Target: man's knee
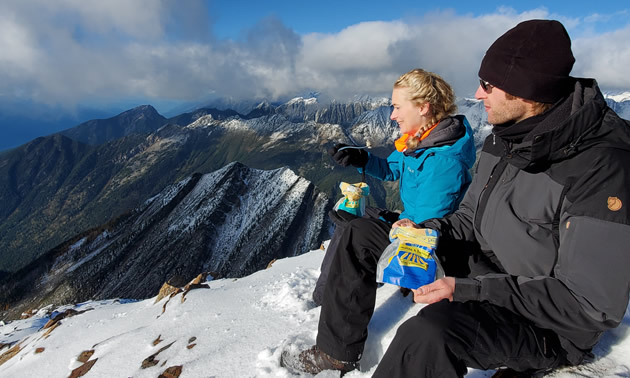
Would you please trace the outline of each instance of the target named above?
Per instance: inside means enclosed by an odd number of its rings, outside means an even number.
[[[449,314],[449,308],[451,303],[445,300],[426,306],[415,316],[404,322],[399,328],[397,332],[401,337],[409,337],[413,340],[423,339],[432,343],[436,343],[444,340],[445,335],[450,327]]]

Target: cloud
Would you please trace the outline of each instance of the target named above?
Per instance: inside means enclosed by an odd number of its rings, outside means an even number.
[[[246,99],[257,98],[277,99],[316,90],[337,98],[357,94],[389,94],[395,78],[416,66],[437,72],[453,85],[459,96],[471,96],[476,86],[478,65],[487,47],[502,33],[524,19],[553,17],[563,21],[574,38],[574,52],[578,61],[572,75],[596,77],[603,87],[630,88],[630,26],[602,34],[592,33],[592,26],[599,20],[608,18],[598,15],[577,19],[551,14],[544,8],[518,13],[508,7],[481,16],[459,15],[452,11],[432,13],[417,19],[365,22],[349,26],[337,33],[299,35],[274,17],[262,19],[237,40],[218,40],[212,36],[212,22],[203,2],[187,2],[184,10],[176,1],[120,0],[102,2],[63,0],[52,2],[45,0],[4,0],[0,6],[0,99],[20,97],[50,105],[72,107],[86,100],[119,101],[123,98],[147,98],[147,102],[162,100],[193,101],[214,94]],[[591,28],[589,33],[580,32],[585,26]]]
[[[576,70],[582,76],[596,78],[600,86],[615,89],[630,90],[630,24],[624,28],[619,30],[598,35],[574,39],[572,47],[576,58],[576,63],[574,69],[574,77]]]

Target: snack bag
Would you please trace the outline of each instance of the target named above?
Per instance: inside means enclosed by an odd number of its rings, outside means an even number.
[[[420,229],[409,227],[398,227],[390,230],[390,238],[392,242],[385,250],[378,261],[376,282],[388,283],[411,289],[415,289],[432,282],[445,275],[435,254],[438,240],[438,232],[431,229]]]
[[[350,184],[342,181],[339,186],[344,197],[339,200],[334,207],[334,210],[343,210],[359,217],[363,216],[365,212],[365,197],[369,195],[369,187],[366,183],[362,182],[354,184]]]

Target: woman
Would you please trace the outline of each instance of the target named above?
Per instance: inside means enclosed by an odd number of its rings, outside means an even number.
[[[372,311],[369,302],[356,303],[358,299],[352,298],[352,283],[347,281],[339,268],[344,258],[336,255],[347,255],[358,248],[368,251],[371,255],[358,258],[365,264],[370,265],[374,272],[374,277],[370,278],[376,295],[376,264],[380,255],[389,243],[389,230],[410,221],[419,223],[427,219],[443,216],[455,211],[471,180],[469,171],[475,160],[475,150],[473,134],[466,118],[461,115],[452,116],[456,109],[454,91],[439,75],[419,69],[415,69],[401,76],[396,82],[392,94],[392,109],[391,119],[397,122],[403,136],[395,142],[396,150],[385,160],[362,149],[349,148],[341,149],[345,145],[338,144],[329,151],[335,161],[343,166],[352,165],[381,180],[390,181],[399,180],[400,197],[405,207],[401,214],[377,209],[367,209],[364,218],[356,218],[342,211],[330,213],[337,226],[326,253],[322,266],[322,272],[313,293],[313,300],[318,304],[323,304],[320,326],[324,347],[331,345],[324,353],[330,353],[343,361],[356,361],[360,352],[344,356],[339,353],[347,348],[332,340],[335,330],[344,323],[336,316],[328,316],[332,313],[348,313],[353,317],[355,309],[368,307],[368,311],[357,317],[360,325],[354,332],[365,333]],[[337,311],[337,305],[344,301],[345,309]],[[359,340],[356,348],[363,350],[363,342]]]

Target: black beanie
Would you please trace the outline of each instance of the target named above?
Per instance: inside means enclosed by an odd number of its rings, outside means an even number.
[[[553,20],[528,20],[520,23],[497,39],[488,49],[481,63],[478,77],[512,95],[537,102],[554,103],[572,90],[574,79],[569,76],[575,60],[571,50],[571,40],[565,28],[560,22]]]

